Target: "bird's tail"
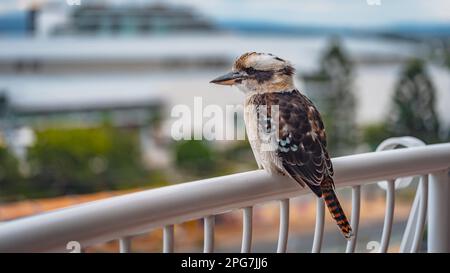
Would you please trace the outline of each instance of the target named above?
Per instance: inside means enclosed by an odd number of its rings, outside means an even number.
[[[352,229],[346,216],[342,208],[336,195],[334,190],[332,178],[326,178],[326,180],[322,182],[321,188],[322,190],[322,196],[332,216],[336,222],[343,235],[346,239],[350,240],[353,235]]]

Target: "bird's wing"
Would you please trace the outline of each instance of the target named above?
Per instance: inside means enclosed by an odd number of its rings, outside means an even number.
[[[321,196],[322,192],[320,185],[326,178],[333,176],[333,169],[331,161],[326,148],[326,136],[324,126],[318,111],[309,99],[296,90],[290,92],[276,93],[270,94],[276,98],[269,100],[272,104],[277,104],[279,108],[278,145],[276,152],[287,174],[300,183],[302,181],[306,183],[316,195]]]

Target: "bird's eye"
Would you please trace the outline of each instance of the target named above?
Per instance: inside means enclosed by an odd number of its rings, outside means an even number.
[[[257,70],[256,71],[253,67],[249,67],[245,69],[245,72],[250,75],[255,74],[256,74]]]

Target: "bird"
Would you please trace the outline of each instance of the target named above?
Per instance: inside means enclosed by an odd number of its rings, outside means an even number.
[[[349,241],[353,236],[353,231],[336,195],[333,177],[334,173],[332,163],[327,148],[327,139],[324,124],[317,108],[309,98],[295,87],[293,78],[295,73],[293,65],[288,61],[269,53],[247,52],[236,59],[230,72],[209,82],[220,85],[235,86],[245,94],[244,115],[244,121],[249,142],[259,168],[265,170],[271,175],[280,175],[289,177],[303,187],[307,186],[318,198],[322,198],[344,237]]]

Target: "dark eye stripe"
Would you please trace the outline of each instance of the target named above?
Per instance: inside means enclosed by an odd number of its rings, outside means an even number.
[[[294,74],[294,70],[292,67],[288,66],[278,71],[271,71],[257,70],[251,67],[247,68],[244,69],[244,70],[250,78],[254,78],[259,82],[257,83],[262,83],[271,79],[275,73],[279,73],[290,76]]]
[[[254,67],[248,67],[250,68],[245,68],[244,72],[245,71],[248,75],[257,75],[255,76],[263,75],[272,74],[275,72],[273,71],[263,70],[259,70],[252,68]]]
[[[253,75],[261,71],[262,70],[257,70],[252,67],[247,67],[249,68],[245,68],[244,71],[249,75]]]
[[[286,67],[280,70],[274,71],[259,70],[255,69],[252,67],[245,68],[244,71],[249,75],[259,75],[271,73],[272,76],[275,73],[280,73],[288,75],[293,75],[295,70],[294,69],[294,68],[290,66],[286,66]]]
[[[257,70],[253,68],[246,68],[245,70],[249,77],[254,78],[259,82],[257,83],[261,83],[263,82],[271,79],[274,73],[273,71],[269,71]]]

